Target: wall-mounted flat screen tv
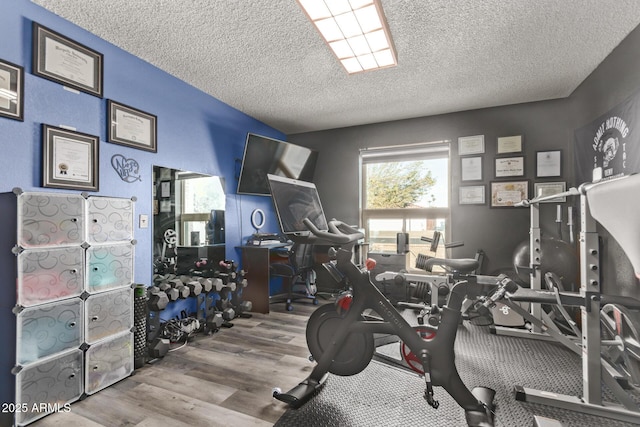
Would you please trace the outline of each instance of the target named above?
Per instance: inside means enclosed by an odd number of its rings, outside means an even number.
[[[318,154],[317,152],[308,148],[271,138],[249,133],[247,136],[237,190],[237,194],[270,195],[270,189],[267,175],[271,174],[304,181],[312,181]]]

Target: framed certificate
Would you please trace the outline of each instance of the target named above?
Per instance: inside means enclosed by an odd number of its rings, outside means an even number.
[[[552,151],[540,151],[536,153],[536,177],[557,177],[561,176],[561,160],[562,150],[554,150]]]
[[[529,198],[529,180],[524,180],[522,181],[498,182],[491,182],[491,203],[490,207],[511,207],[521,201]]]
[[[477,186],[463,186],[459,187],[459,205],[485,205],[485,185],[479,185]]]
[[[495,177],[498,178],[505,177],[524,176],[524,157],[520,156],[521,157],[497,158],[495,160]]]
[[[62,35],[39,24],[34,22],[33,27],[33,74],[83,92],[102,98],[103,94],[103,55]]]
[[[461,158],[461,181],[481,181],[483,177],[482,170],[482,159],[481,155],[476,157],[467,157]]]
[[[497,154],[515,153],[519,153],[523,151],[522,142],[522,135],[514,135],[516,136],[499,137],[497,141]]]
[[[465,155],[478,154],[482,154],[485,152],[484,141],[484,135],[478,135],[474,136],[470,136],[462,137],[458,138],[458,155],[462,156]]]
[[[43,124],[42,128],[43,142],[43,187],[97,191],[99,187],[99,137]]]
[[[157,152],[157,118],[156,116],[108,99],[108,122],[107,137],[108,141],[114,143],[152,152]]]
[[[566,190],[566,182],[546,182],[544,183],[534,183],[534,197],[544,197],[551,196],[555,194],[564,193]],[[566,202],[566,196],[562,196],[540,202],[541,203],[557,203]]]
[[[23,121],[24,83],[24,71],[23,67],[1,60],[0,61],[0,116],[6,117],[17,120]]]

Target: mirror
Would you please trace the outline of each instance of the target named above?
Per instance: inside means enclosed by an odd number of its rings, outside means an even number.
[[[220,245],[224,254],[225,232],[224,218],[225,206],[224,179],[216,176],[211,176],[189,171],[184,171],[158,166],[153,166],[153,222],[154,256],[154,273],[180,273],[180,265],[190,266],[201,258],[209,258],[214,247],[219,247],[214,252],[218,253]]]

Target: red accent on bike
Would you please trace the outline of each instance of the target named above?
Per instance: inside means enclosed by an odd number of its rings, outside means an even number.
[[[401,342],[401,354],[403,359],[407,364],[409,368],[420,375],[424,375],[424,370],[422,362],[418,356],[412,352],[412,350],[403,342]],[[426,341],[433,340],[436,336],[436,330],[425,326],[420,326],[415,328],[416,331],[421,338]]]
[[[369,271],[373,270],[376,266],[377,263],[376,260],[369,258],[367,258],[365,262],[365,266],[368,271]]]
[[[350,293],[346,293],[341,295],[336,299],[335,305],[336,309],[336,311],[341,315],[345,314],[348,312],[353,301],[353,297]]]

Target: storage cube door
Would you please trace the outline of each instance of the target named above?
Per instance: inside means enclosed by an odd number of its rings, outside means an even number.
[[[85,390],[87,394],[92,394],[101,390],[130,375],[133,371],[133,333],[128,332],[100,342],[90,346],[86,353],[86,377]]]
[[[84,217],[86,199],[80,195],[66,194],[24,193],[18,195],[18,245],[24,248],[39,248],[59,246],[78,246],[85,241],[85,228]]]
[[[24,250],[18,254],[18,271],[17,304],[26,307],[78,296],[84,291],[84,266],[85,260],[84,249],[80,246],[35,250]]]

